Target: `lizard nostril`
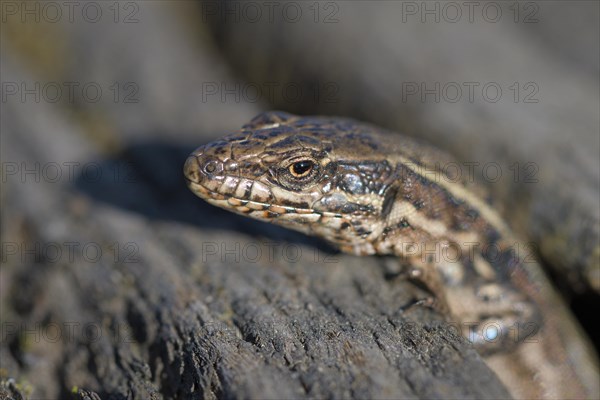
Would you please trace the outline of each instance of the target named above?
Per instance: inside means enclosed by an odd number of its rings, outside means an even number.
[[[205,168],[205,171],[209,173],[212,173],[216,171],[217,167],[216,168],[216,164],[213,160],[213,162],[208,163]]]
[[[213,175],[221,173],[223,170],[223,164],[219,160],[213,159],[207,159],[200,163],[203,165],[203,172],[207,174],[208,175]]]

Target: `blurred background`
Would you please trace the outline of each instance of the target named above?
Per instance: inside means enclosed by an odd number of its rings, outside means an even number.
[[[271,1],[36,2],[1,1],[1,61],[2,265],[0,276],[2,334],[0,379],[18,381],[21,389],[35,397],[66,397],[78,384],[93,388],[118,387],[132,377],[106,378],[120,357],[104,362],[88,354],[101,354],[100,343],[80,340],[86,322],[112,327],[125,320],[137,344],[161,335],[158,316],[138,304],[131,288],[146,283],[145,294],[163,307],[172,299],[192,298],[196,285],[218,286],[212,273],[194,271],[192,260],[201,252],[190,238],[275,237],[330,251],[323,244],[276,228],[243,220],[203,204],[187,191],[181,171],[185,158],[195,147],[235,130],[260,112],[275,109],[302,114],[342,115],[371,122],[404,134],[423,138],[456,155],[462,172],[481,184],[517,233],[533,245],[536,253],[597,346],[598,332],[592,329],[600,291],[600,107],[599,2],[585,1],[477,2],[399,1]],[[154,360],[145,372],[158,387],[166,385],[165,369]],[[142,345],[131,354],[155,354]],[[72,325],[77,341],[64,337]],[[151,389],[137,387],[132,393],[152,393]]]

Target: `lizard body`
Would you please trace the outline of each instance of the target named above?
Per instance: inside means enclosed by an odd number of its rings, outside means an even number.
[[[348,119],[320,117],[299,117],[277,111],[259,115],[237,133],[199,148],[186,161],[184,171],[191,191],[214,205],[251,217],[272,222],[325,239],[344,251],[358,255],[391,254],[398,256],[411,268],[411,275],[423,280],[437,296],[441,310],[448,310],[459,322],[465,334],[516,397],[583,398],[598,396],[597,365],[593,355],[587,353],[585,341],[572,318],[526,247],[516,240],[502,219],[473,188],[447,175],[443,166],[454,161],[448,155],[426,144]]]

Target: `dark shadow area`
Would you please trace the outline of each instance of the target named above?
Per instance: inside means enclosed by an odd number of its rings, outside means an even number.
[[[150,141],[132,144],[114,158],[97,161],[93,167],[83,171],[76,181],[75,188],[95,200],[139,214],[151,219],[170,220],[192,225],[205,230],[217,229],[234,231],[257,237],[262,237],[273,240],[290,242],[311,246],[328,253],[337,253],[335,249],[324,241],[271,224],[238,215],[211,205],[194,195],[187,187],[183,174],[183,165],[188,156],[198,145],[175,145],[160,141]]]
[[[574,314],[592,341],[598,352],[600,352],[600,333],[597,328],[597,308],[600,303],[600,295],[591,291],[589,291],[573,297],[570,306]]]
[[[566,303],[569,307],[577,320],[590,339],[598,354],[600,354],[600,333],[597,328],[597,312],[600,301],[600,295],[594,291],[591,287],[582,287],[578,291],[574,290],[562,276],[557,275],[555,271],[551,268],[546,267],[544,258],[538,254],[545,271],[559,293],[563,295]]]

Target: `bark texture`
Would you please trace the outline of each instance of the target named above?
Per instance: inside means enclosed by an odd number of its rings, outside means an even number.
[[[107,7],[100,22],[22,23],[19,17],[2,24],[2,81],[41,89],[39,102],[34,95],[8,95],[1,108],[2,206],[2,266],[0,272],[2,339],[0,346],[0,398],[102,399],[237,398],[509,398],[508,391],[455,329],[431,308],[403,307],[431,294],[403,276],[398,260],[378,257],[360,258],[339,254],[318,241],[273,226],[252,221],[206,205],[186,189],[181,170],[186,156],[198,145],[236,129],[259,112],[273,107],[268,98],[236,100],[221,94],[239,82],[231,65],[222,58],[208,30],[202,10],[194,3],[137,2],[136,23],[115,23]],[[270,35],[277,51],[292,51],[301,41],[298,33],[315,34],[300,24],[277,39],[268,25],[255,25],[245,45],[259,45],[261,35]],[[329,79],[322,47],[309,48],[310,38],[305,38],[298,72],[313,59],[323,81]],[[594,160],[587,152],[595,140],[588,137],[572,151],[582,155],[570,170],[575,174],[586,166],[590,184],[595,183]],[[427,53],[418,46],[403,52],[373,51],[392,59],[372,61],[382,68],[396,69],[400,58],[412,69],[405,54]],[[340,59],[367,60],[369,55],[353,53],[347,39],[336,37]],[[578,259],[588,253],[568,250],[558,255],[577,258],[576,281],[581,281],[586,264]],[[64,93],[57,102],[42,93],[48,83],[61,85]],[[81,88],[93,82],[103,90],[98,101],[81,93]],[[253,57],[275,68],[280,60],[257,48]],[[346,82],[364,67],[350,63],[347,69],[334,68]],[[466,130],[473,138],[495,122],[494,117]],[[376,115],[357,105],[343,111],[357,118]],[[365,75],[346,96],[375,95],[364,91]],[[448,131],[456,133],[471,120],[467,113]],[[581,87],[596,82],[592,74],[581,74]],[[65,81],[79,84],[72,99],[68,96]],[[408,116],[408,111],[381,109],[380,114]],[[389,71],[374,71],[368,76],[392,79]],[[588,187],[576,186],[574,196],[589,196]],[[328,110],[304,100],[306,111]],[[340,24],[322,36],[348,32]],[[551,232],[538,229],[543,223],[524,223],[534,232]],[[406,121],[417,125],[424,120],[419,113]],[[581,99],[584,120],[591,105]],[[532,35],[523,29],[514,40]],[[598,119],[591,118],[586,124],[592,130]],[[455,143],[440,134],[442,145]],[[219,95],[208,95],[216,84]],[[509,60],[495,67],[502,71]],[[230,26],[231,34],[244,35]],[[534,212],[523,214],[536,221]]]

